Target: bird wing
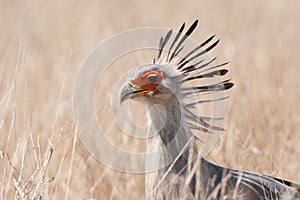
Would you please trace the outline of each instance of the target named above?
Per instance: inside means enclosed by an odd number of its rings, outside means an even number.
[[[263,175],[256,173],[245,171],[235,170],[223,167],[213,164],[209,162],[203,158],[201,158],[201,183],[205,189],[206,197],[210,197],[209,196],[223,199],[221,195],[226,195],[232,197],[236,197],[233,199],[300,199],[299,192],[296,188],[299,188],[299,185],[286,181]],[[223,184],[226,187],[222,187]]]

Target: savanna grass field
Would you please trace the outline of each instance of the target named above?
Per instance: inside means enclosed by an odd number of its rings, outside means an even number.
[[[217,48],[210,52],[211,57],[218,56],[217,63],[228,62],[229,76],[235,85],[228,93],[226,108],[225,131],[221,133],[221,139],[207,158],[217,164],[231,168],[257,172],[300,183],[300,49],[300,24],[299,1],[261,1],[257,0],[251,1],[144,1],[23,1],[10,1],[0,0],[0,173],[0,199],[144,199],[144,174],[134,174],[117,171],[102,164],[89,153],[78,136],[72,109],[72,96],[77,75],[83,62],[97,45],[120,32],[140,27],[158,27],[177,30],[183,22],[191,24],[195,19],[199,19],[199,28],[191,35],[193,39],[199,42],[214,34],[221,40]],[[137,142],[122,134],[114,122],[107,100],[120,76],[128,71],[131,67],[149,62],[157,54],[145,51],[130,55],[128,59],[121,57],[105,75],[95,95],[96,103],[99,110],[98,121],[112,142],[129,151],[140,152],[145,150],[145,143]],[[146,114],[134,110],[131,114],[132,118]]]

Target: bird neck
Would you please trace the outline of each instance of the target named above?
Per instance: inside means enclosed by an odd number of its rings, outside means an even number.
[[[153,166],[156,166],[157,171],[146,174],[146,190],[148,194],[151,193],[161,184],[162,188],[166,186],[165,184],[172,184],[170,179],[175,176],[177,177],[185,175],[185,171],[187,167],[189,156],[189,145],[192,140],[192,134],[187,126],[181,105],[174,94],[174,97],[162,103],[153,104],[149,107],[148,118],[148,135],[147,148],[146,167],[153,170]],[[157,152],[154,157],[153,152]]]

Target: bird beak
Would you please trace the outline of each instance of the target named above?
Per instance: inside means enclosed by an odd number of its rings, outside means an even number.
[[[143,89],[141,89],[136,86],[135,86],[129,82],[127,82],[121,87],[120,98],[120,102],[121,104],[125,101],[134,97],[143,96],[148,96],[151,91]]]
[[[131,98],[131,97],[134,93],[134,91],[132,87],[127,83],[126,83],[121,87],[120,98],[120,102],[121,104],[125,101]]]

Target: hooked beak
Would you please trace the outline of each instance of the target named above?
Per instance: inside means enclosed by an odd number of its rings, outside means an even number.
[[[153,94],[154,92],[154,91],[147,89],[141,89],[136,86],[135,86],[129,82],[127,82],[121,87],[120,98],[120,102],[121,104],[125,101],[132,98],[140,96],[149,96]]]

